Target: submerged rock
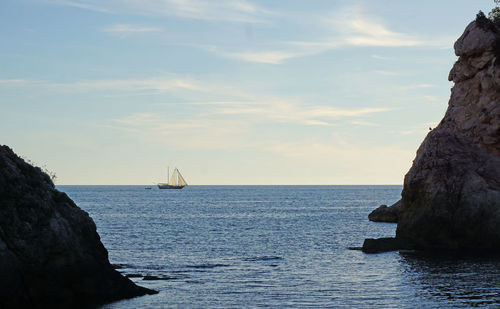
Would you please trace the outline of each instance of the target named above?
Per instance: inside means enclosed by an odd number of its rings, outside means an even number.
[[[414,249],[414,246],[408,243],[396,238],[390,237],[383,238],[373,239],[369,238],[365,240],[361,249],[365,253],[378,253],[391,251],[404,249],[409,250]]]
[[[108,261],[108,253],[101,242],[94,223],[87,213],[76,206],[74,202],[65,194],[56,190],[49,176],[37,168],[30,165],[20,158],[7,146],[0,146],[0,308],[53,307],[65,307],[100,304],[120,299],[155,293],[157,292],[136,285],[131,281],[118,273]]]
[[[371,221],[378,222],[382,222],[397,223],[399,218],[399,213],[401,205],[401,199],[394,204],[388,207],[387,205],[382,205],[378,207],[378,208],[374,210],[368,215],[368,219]]]
[[[497,63],[496,51],[500,36],[495,27],[480,27],[476,22],[472,22],[455,44],[455,51],[459,58],[450,72],[449,79],[455,83],[452,89],[448,108],[443,119],[437,127],[429,133],[420,147],[411,168],[405,177],[402,195],[402,203],[396,236],[401,241],[414,244],[422,249],[471,250],[500,250],[500,67]]]
[[[152,275],[145,275],[144,277],[143,275],[143,280],[155,281],[156,280],[173,280],[178,278],[167,276],[165,275],[160,277]]]

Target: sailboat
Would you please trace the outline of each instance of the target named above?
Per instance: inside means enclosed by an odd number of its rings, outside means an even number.
[[[175,168],[168,182],[169,183],[158,183],[158,188],[161,189],[181,189],[186,186],[187,186],[187,182],[186,182],[177,168]],[[167,176],[167,180],[169,175],[169,171],[168,169]]]

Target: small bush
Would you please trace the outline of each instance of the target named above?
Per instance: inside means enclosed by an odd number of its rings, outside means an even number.
[[[491,12],[489,12],[488,16],[489,20],[490,20],[496,25],[494,26],[500,27],[500,7],[494,7]]]
[[[488,28],[491,23],[491,22],[485,15],[482,11],[479,11],[476,16],[475,22],[480,28],[484,29]]]
[[[481,11],[479,11],[476,16],[476,17],[475,21],[478,26],[479,27],[485,30],[488,30],[494,32],[498,32],[498,29],[494,22],[485,16],[485,14]]]

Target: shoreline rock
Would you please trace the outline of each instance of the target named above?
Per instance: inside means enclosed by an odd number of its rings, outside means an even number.
[[[401,200],[398,201],[389,207],[386,205],[382,205],[377,208],[371,212],[368,216],[369,221],[378,222],[397,223],[399,219],[399,214],[401,206]]]
[[[366,247],[372,250],[385,250],[392,245],[396,251],[400,245],[411,246],[419,250],[465,252],[500,252],[500,47],[500,30],[489,20],[478,14],[476,21],[471,22],[454,45],[456,55],[460,56],[449,73],[449,80],[455,83],[452,89],[447,111],[439,125],[428,134],[420,146],[412,166],[405,176],[395,240],[369,240]]]
[[[450,72],[449,80],[454,81],[448,108],[443,119],[435,129],[429,133],[418,150],[413,164],[405,178],[402,194],[402,205],[396,233],[396,238],[411,242],[423,249],[472,250],[500,250],[500,67],[496,63],[495,48],[500,36],[495,27],[481,27],[474,21],[467,26],[464,33],[455,44],[455,53],[459,58]]]
[[[0,146],[0,308],[56,307],[91,306],[131,297],[157,293],[158,292],[138,286],[117,272],[109,262],[107,251],[101,242],[95,224],[88,214],[77,206],[66,194],[56,190],[49,176],[39,168],[30,165],[20,158],[8,146]]]
[[[387,237],[385,238],[375,238],[377,239],[369,238],[365,239],[363,245],[361,249],[364,253],[377,253],[388,252],[398,250],[412,250],[416,247],[411,244],[396,238],[392,237]]]

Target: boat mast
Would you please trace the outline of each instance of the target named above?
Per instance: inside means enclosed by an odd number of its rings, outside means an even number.
[[[169,180],[169,175],[170,177],[169,172],[169,166],[167,166],[167,183],[168,185],[170,181]]]

